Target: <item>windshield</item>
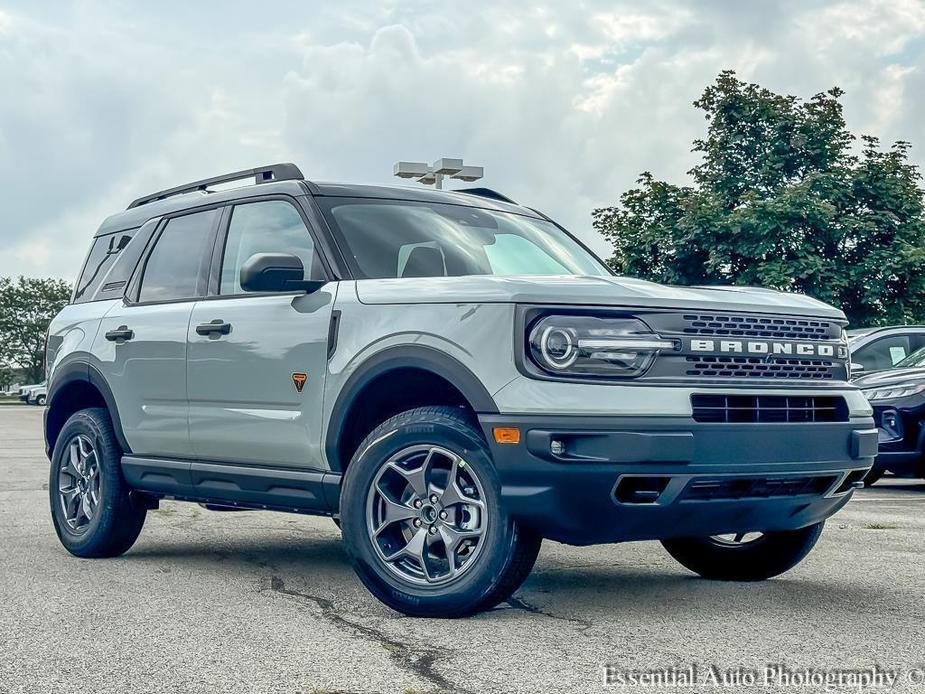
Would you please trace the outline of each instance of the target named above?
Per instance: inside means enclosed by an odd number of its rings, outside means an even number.
[[[925,346],[915,351],[905,358],[895,364],[892,368],[909,368],[925,366]]]
[[[319,201],[342,249],[359,277],[371,278],[432,277],[474,275],[512,276],[517,275],[582,275],[607,276],[611,274],[602,262],[554,224],[527,216],[450,204],[337,198],[323,199]]]

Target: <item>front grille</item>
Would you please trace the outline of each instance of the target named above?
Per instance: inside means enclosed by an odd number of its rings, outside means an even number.
[[[793,359],[773,357],[769,360],[757,357],[705,356],[687,356],[688,368],[686,372],[688,376],[746,378],[800,379],[821,380],[833,379],[837,365],[832,361],[820,359]]]
[[[747,315],[700,314],[686,314],[682,317],[685,322],[683,333],[693,335],[734,336],[777,339],[824,340],[838,339],[842,330],[837,324],[826,321],[798,318],[770,317]]]
[[[804,495],[822,495],[836,482],[838,477],[834,475],[819,476],[770,477],[748,478],[731,477],[721,478],[704,478],[692,480],[681,494],[680,499],[687,501],[731,500],[753,498],[790,497]]]
[[[842,396],[797,396],[694,394],[691,398],[694,420],[703,423],[787,423],[842,422],[848,421],[848,407]]]

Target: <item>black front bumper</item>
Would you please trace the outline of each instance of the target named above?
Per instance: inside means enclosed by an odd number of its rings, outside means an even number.
[[[506,415],[481,415],[480,419],[501,479],[503,499],[509,514],[546,537],[571,544],[584,544],[706,535],[743,531],[795,529],[820,522],[842,508],[869,469],[877,452],[877,433],[870,418],[855,418],[848,422],[795,424],[703,424],[684,417],[649,418]],[[518,427],[522,436],[519,444],[496,444],[493,433],[495,427]],[[552,453],[554,441],[562,445],[562,453]]]

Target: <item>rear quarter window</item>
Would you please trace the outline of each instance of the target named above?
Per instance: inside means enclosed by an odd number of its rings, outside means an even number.
[[[82,303],[93,301],[99,289],[107,278],[121,253],[128,247],[136,233],[138,229],[130,229],[99,237],[95,239],[76,286],[73,299],[74,303]]]

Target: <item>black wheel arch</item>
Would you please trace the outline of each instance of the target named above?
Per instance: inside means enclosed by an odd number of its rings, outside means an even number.
[[[56,368],[48,386],[44,424],[46,454],[50,459],[58,436],[66,421],[73,413],[88,407],[102,406],[108,410],[116,438],[123,451],[128,454],[131,450],[124,435],[114,395],[100,371],[88,362],[74,361]]]
[[[345,467],[342,454],[343,434],[352,412],[364,390],[377,379],[392,372],[410,369],[428,372],[448,382],[461,394],[474,413],[498,414],[498,409],[490,393],[472,371],[455,358],[435,348],[421,345],[403,345],[384,349],[368,358],[348,379],[339,394],[331,411],[324,443],[326,457],[333,471],[342,472]]]

